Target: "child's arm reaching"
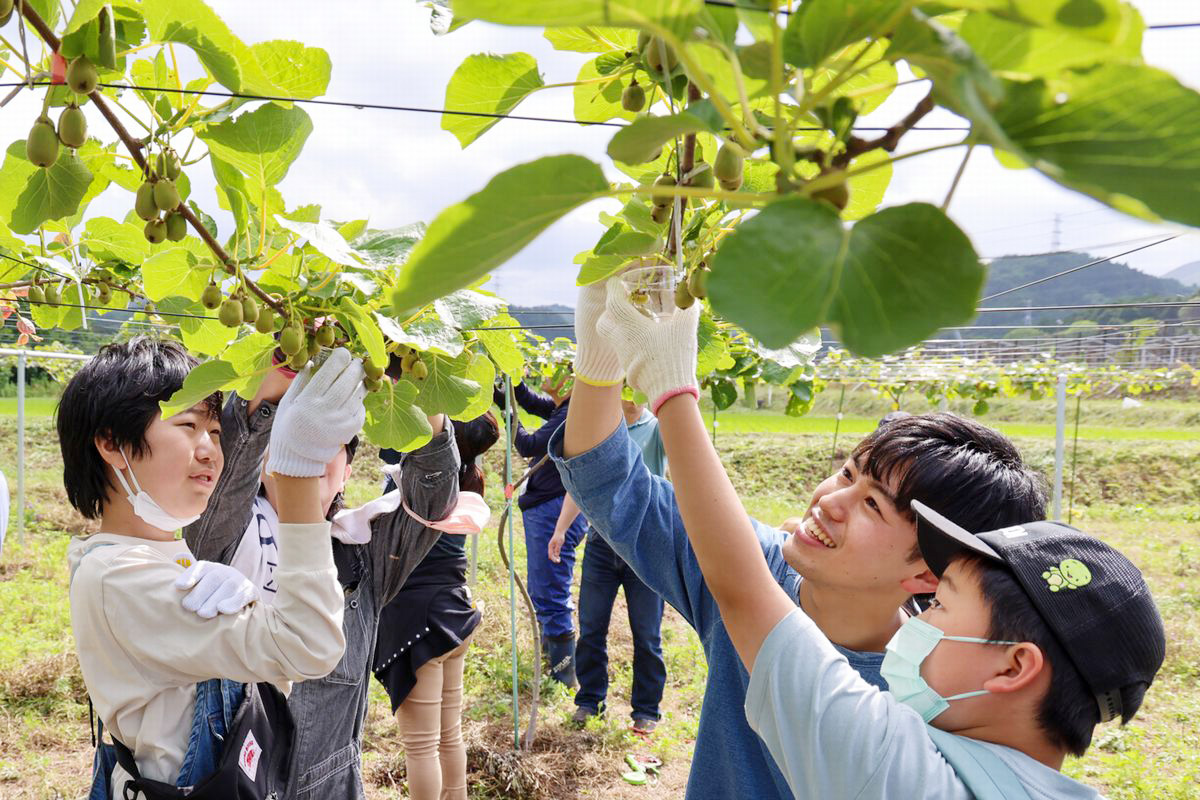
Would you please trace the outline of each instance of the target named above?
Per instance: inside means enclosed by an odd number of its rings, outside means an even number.
[[[760,646],[779,621],[796,608],[771,575],[753,527],[709,439],[699,411],[695,380],[696,334],[699,306],[677,311],[671,318],[655,321],[642,314],[629,301],[619,277],[609,280],[607,308],[598,325],[600,334],[614,345],[625,365],[630,383],[651,398],[652,410],[657,414],[681,514],[697,559],[733,643],[747,668],[751,670]],[[568,423],[567,444],[569,449],[572,429]],[[570,414],[577,412],[574,399]]]

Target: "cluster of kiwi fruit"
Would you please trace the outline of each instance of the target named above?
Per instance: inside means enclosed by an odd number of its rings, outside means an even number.
[[[26,153],[30,162],[39,167],[48,168],[56,164],[60,151],[60,145],[76,149],[87,142],[87,124],[85,114],[74,101],[61,111],[57,127],[45,111],[40,114],[31,129],[26,141]],[[87,96],[96,89],[98,78],[97,70],[84,55],[70,61],[66,75],[68,85],[74,93]],[[11,1],[0,0],[1,7],[7,1],[11,11]]]
[[[700,261],[692,270],[686,280],[680,281],[676,286],[674,299],[677,307],[681,309],[686,309],[692,306],[696,300],[707,297],[707,283],[710,270],[705,261]]]
[[[35,280],[28,289],[28,300],[33,304],[56,306],[63,302],[72,302],[64,293],[69,290],[70,286],[61,281],[54,280],[41,283]],[[106,271],[100,270],[90,275],[88,284],[84,284],[85,299],[87,303],[97,303],[105,306],[110,302],[115,285],[115,277]]]
[[[145,238],[154,245],[168,239],[174,242],[181,241],[187,234],[187,220],[179,210],[181,199],[176,183],[182,171],[181,161],[173,149],[165,146],[157,156],[155,167],[137,190],[134,209],[136,214],[147,223],[144,228]]]
[[[638,60],[638,65],[653,77],[667,79],[678,65],[678,57],[674,50],[659,38],[643,32],[638,35],[636,49]],[[628,112],[637,113],[645,109],[647,98],[645,90],[634,76],[622,93],[621,105]]]

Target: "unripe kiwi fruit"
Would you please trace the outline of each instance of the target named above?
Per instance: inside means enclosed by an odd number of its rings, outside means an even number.
[[[639,112],[645,107],[646,99],[646,95],[644,89],[635,81],[623,90],[621,100],[622,107],[627,111],[633,113]]]
[[[652,209],[650,214],[652,221],[658,224],[663,224],[669,219],[671,212],[670,206],[659,206],[655,205]]]
[[[727,180],[725,179],[719,179],[718,182],[721,188],[726,191],[737,191],[743,185],[743,176],[740,175],[735,178]]]
[[[201,303],[207,308],[211,310],[218,308],[221,305],[223,297],[221,290],[215,283],[211,283],[206,286],[201,295]]]
[[[43,304],[46,300],[45,293],[41,287],[35,284],[29,287],[27,296],[29,301],[36,304]]]
[[[57,306],[60,301],[60,295],[58,287],[54,283],[46,286],[44,293],[44,298],[46,303],[52,306]]]
[[[654,182],[654,187],[673,187],[677,185],[676,178],[669,174],[662,174]],[[671,206],[673,198],[668,196],[654,195],[651,202],[656,206]]]
[[[174,182],[169,179],[160,177],[154,184],[154,201],[157,208],[164,212],[172,211],[178,207],[180,203],[180,197]]]
[[[686,309],[691,307],[695,303],[695,298],[689,293],[687,282],[680,282],[675,289],[675,302],[677,307],[681,309]]]
[[[181,164],[178,155],[171,148],[159,153],[157,160],[157,171],[159,175],[164,176],[172,181],[177,179],[181,171]]]
[[[689,181],[689,185],[699,188],[713,188],[715,182],[714,179],[713,170],[703,162],[698,162],[696,166],[702,166],[706,167],[700,171],[693,174]]]
[[[252,323],[256,321],[259,315],[260,310],[257,302],[252,295],[246,294],[241,299],[243,321],[246,323]]]
[[[744,155],[740,147],[727,141],[719,148],[713,164],[713,174],[720,181],[732,181],[736,178],[740,184],[744,167]]]
[[[844,210],[849,201],[849,190],[847,184],[844,182],[817,191],[812,194],[813,199],[822,200],[831,204],[839,211]]]
[[[166,218],[167,235],[169,240],[175,242],[181,241],[186,237],[187,231],[187,222],[185,217],[179,213],[170,213]]]
[[[227,327],[238,327],[242,322],[242,308],[241,303],[231,297],[222,302],[218,315],[221,324]]]
[[[112,292],[108,284],[102,282],[98,289],[98,298],[101,303],[106,304],[111,300]]]
[[[86,57],[81,55],[71,61],[67,69],[66,76],[67,83],[74,93],[86,95],[91,94],[96,88],[98,81],[98,75],[96,69]]]
[[[318,330],[316,334],[316,339],[322,347],[330,347],[334,344],[335,338],[335,330],[333,326],[329,324],[324,324]]]
[[[636,45],[636,49],[639,54],[642,54],[648,45],[652,38],[650,34],[642,30],[638,35]]]
[[[307,365],[309,358],[307,350],[302,347],[299,351],[292,356],[289,362],[289,366],[293,369],[298,371],[303,369]]]
[[[159,219],[152,219],[145,224],[144,231],[145,238],[152,244],[158,244],[165,240],[167,233],[165,223]]]
[[[87,124],[84,112],[77,106],[73,104],[63,110],[59,118],[58,133],[59,140],[68,147],[77,148],[86,143],[87,137]]]
[[[154,219],[157,215],[157,207],[154,200],[154,184],[149,181],[145,181],[137,190],[135,202],[135,212],[141,218],[148,221]]]
[[[364,372],[367,378],[370,379],[379,380],[384,373],[384,368],[370,361],[366,361],[363,365]]]
[[[707,268],[696,267],[688,277],[687,284],[689,292],[695,298],[702,299],[707,297],[707,283],[709,272]]]
[[[282,329],[279,340],[279,345],[280,349],[285,355],[292,356],[301,351],[304,347],[304,337],[303,332],[298,328],[290,325]]]
[[[382,389],[383,384],[381,379],[368,377],[364,379],[364,387],[370,392],[376,392]]]
[[[260,310],[255,323],[255,328],[258,333],[272,333],[274,326],[274,315],[272,309],[268,307],[264,307]]]
[[[29,161],[39,167],[48,168],[56,162],[59,154],[59,139],[50,118],[43,114],[35,122],[31,129],[26,142],[26,150]]]
[[[670,73],[678,64],[678,57],[674,50],[657,37],[652,37],[643,52],[643,58],[648,71],[655,73],[665,72]],[[663,60],[663,52],[665,48],[666,60]]]
[[[427,366],[422,360],[417,360],[413,365],[410,374],[415,380],[422,381],[428,377],[429,371]]]
[[[410,350],[401,357],[401,366],[402,372],[407,373],[411,371],[413,366],[418,359],[418,355],[414,352]]]

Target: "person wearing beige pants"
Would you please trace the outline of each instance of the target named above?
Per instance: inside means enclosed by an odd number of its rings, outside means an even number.
[[[462,735],[461,720],[465,655],[470,643],[469,639],[451,652],[427,662],[416,671],[416,683],[396,712],[405,753],[409,796],[414,800],[466,800],[466,750]]]

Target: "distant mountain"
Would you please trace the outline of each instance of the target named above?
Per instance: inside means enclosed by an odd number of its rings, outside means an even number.
[[[1200,261],[1194,261],[1178,267],[1164,274],[1162,277],[1175,280],[1186,285],[1193,287],[1200,287]]]
[[[1119,262],[1109,261],[980,303],[981,307],[1009,307],[1096,304],[1180,299],[1192,293],[1192,289],[1177,280],[1148,275]],[[983,296],[987,296],[1094,261],[1099,257],[1086,253],[1069,252],[1035,256],[1007,256],[991,261]],[[983,313],[976,320],[975,325],[1002,325],[1038,327],[1087,319],[1102,323],[1113,323],[1147,317],[1174,318],[1174,309],[1134,309]],[[985,335],[992,336],[1001,334],[993,329]]]
[[[574,341],[574,308],[559,304],[535,306],[509,306],[509,313],[523,325],[549,341],[560,336]]]

